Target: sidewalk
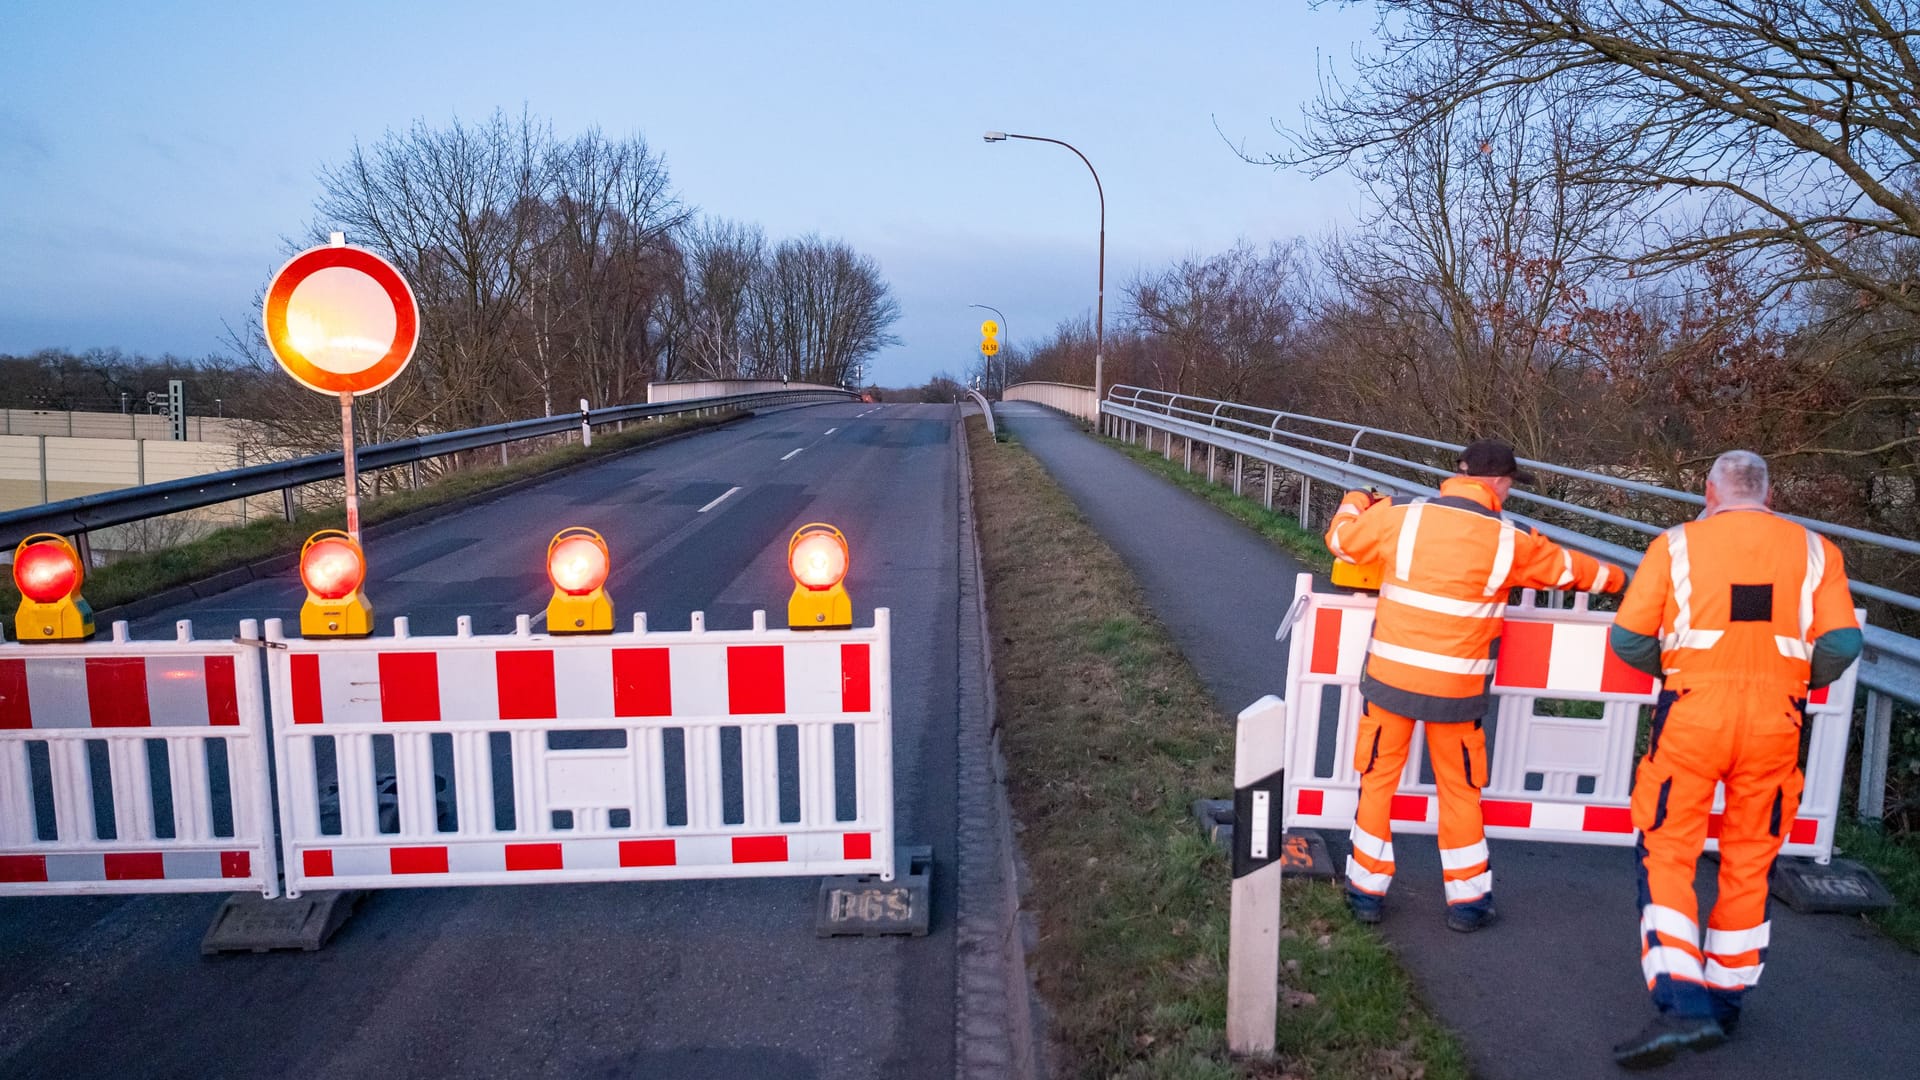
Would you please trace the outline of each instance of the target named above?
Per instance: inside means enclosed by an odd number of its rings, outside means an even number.
[[[1431,1010],[1466,1041],[1476,1075],[1496,1080],[1620,1078],[1609,1048],[1653,1015],[1639,970],[1632,850],[1495,840],[1491,846],[1502,923],[1476,935],[1445,930],[1437,853],[1432,837],[1409,836],[1395,845],[1399,870],[1382,927]],[[1132,569],[1156,614],[1178,641],[1226,716],[1280,687],[1286,654],[1273,635],[1289,601],[1298,563],[1232,519],[1084,434],[1073,421],[1037,406],[1010,402],[996,413],[1048,470]],[[1920,958],[1885,940],[1859,918],[1802,915],[1773,905],[1774,933],[1763,984],[1750,998],[1738,1037],[1717,1051],[1682,1058],[1655,1075],[1678,1078],[1906,1077],[1920,1073]],[[1712,899],[1714,863],[1703,859],[1702,905]]]

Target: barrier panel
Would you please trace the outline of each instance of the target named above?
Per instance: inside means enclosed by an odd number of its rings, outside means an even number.
[[[632,633],[583,636],[534,635],[524,615],[513,635],[474,636],[465,617],[452,637],[412,637],[401,618],[391,639],[286,640],[277,619],[266,624],[287,894],[323,889],[706,878],[894,873],[889,612],[879,608],[871,628],[811,631],[768,630],[759,611],[750,631],[707,631],[698,612],[689,632],[650,632],[639,615]]]
[[[194,641],[190,622],[180,621],[175,641],[130,641],[126,622],[115,623],[108,643],[0,644],[0,896],[257,890],[270,899],[279,893],[268,778],[267,736],[258,658],[254,649],[237,641]],[[246,622],[240,637],[257,638],[257,624]]]
[[[1488,781],[1482,803],[1487,834],[1502,838],[1627,846],[1636,840],[1630,816],[1630,787],[1641,741],[1659,688],[1651,677],[1620,662],[1607,646],[1612,613],[1589,611],[1583,594],[1568,609],[1542,608],[1529,590],[1518,605],[1509,607],[1493,685],[1496,713],[1488,724]],[[1351,760],[1363,700],[1358,689],[1376,602],[1373,595],[1314,593],[1310,574],[1297,580],[1286,688],[1286,827],[1349,829],[1357,807],[1360,780]],[[1813,728],[1807,751],[1805,791],[1782,853],[1831,861],[1858,663],[1837,682],[1812,694],[1807,711]],[[1412,754],[1391,811],[1395,831],[1431,835],[1437,831],[1438,798],[1426,765],[1424,732],[1415,731]],[[1717,849],[1723,792],[1709,821],[1709,849]]]

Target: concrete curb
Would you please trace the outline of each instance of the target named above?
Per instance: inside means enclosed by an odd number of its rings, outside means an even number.
[[[970,459],[963,418],[955,423],[960,452],[960,594],[958,637],[961,655],[958,745],[957,850],[956,1076],[964,1080],[1011,1077],[1017,1080],[1037,1080],[1048,1075],[1045,1047],[1045,1017],[1026,965],[1026,953],[1038,939],[1032,917],[1019,909],[1026,882],[1014,838],[997,722],[989,626],[972,491]]]
[[[214,573],[202,579],[180,585],[95,613],[96,623],[103,628],[119,620],[132,621],[185,602],[218,594],[255,580],[283,577],[296,567],[299,555],[291,551]],[[675,432],[603,455],[595,455],[476,493],[461,505],[483,505],[542,482],[633,453],[730,426],[751,418],[755,413],[748,412],[685,431]],[[450,503],[415,510],[394,518],[367,525],[361,532],[368,538],[387,536],[414,527],[442,514]]]

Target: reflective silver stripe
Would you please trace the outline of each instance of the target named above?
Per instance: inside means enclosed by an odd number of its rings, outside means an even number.
[[[1391,883],[1392,875],[1376,873],[1366,870],[1350,855],[1347,862],[1346,873],[1349,882],[1361,891],[1376,895],[1381,895],[1386,893]]]
[[[1696,920],[1675,909],[1661,905],[1649,903],[1641,911],[1641,931],[1643,935],[1654,931],[1691,944],[1697,944],[1700,935]]]
[[[1718,644],[1725,632],[1718,630],[1678,630],[1662,639],[1662,649],[1668,651],[1685,648],[1692,649],[1709,649]]]
[[[1814,596],[1824,572],[1825,566],[1824,546],[1820,537],[1810,530],[1805,530],[1807,543],[1806,575],[1802,584],[1800,600],[1799,623],[1800,636],[1803,641],[1807,640],[1814,620]]]
[[[1348,521],[1336,521],[1327,534],[1327,541],[1330,552],[1338,559],[1351,562],[1339,540],[1339,533]]]
[[[1691,592],[1689,555],[1684,526],[1675,526],[1665,534],[1668,539],[1670,559],[1670,576],[1676,607],[1674,622],[1674,632],[1668,639],[1685,638],[1690,629],[1691,617],[1690,608]]]
[[[1671,978],[1685,979],[1697,983],[1705,982],[1700,960],[1691,953],[1681,948],[1668,946],[1656,946],[1646,950],[1642,958],[1643,975],[1650,987],[1658,976],[1665,975]]]
[[[1468,869],[1488,861],[1490,852],[1484,839],[1469,846],[1451,849],[1443,848],[1439,850],[1443,870],[1461,870]]]
[[[1496,601],[1480,603],[1441,596],[1389,582],[1384,584],[1380,593],[1380,599],[1439,613],[1462,617],[1486,619],[1500,616],[1502,605]]]
[[[1783,635],[1776,635],[1775,639],[1777,647],[1782,655],[1792,659],[1811,662],[1812,654],[1812,647],[1803,640]]]
[[[1375,639],[1369,646],[1371,654],[1388,660],[1449,674],[1474,675],[1485,675],[1494,671],[1494,662],[1490,659],[1475,660],[1458,658],[1392,644]]]
[[[1517,531],[1513,525],[1503,519],[1500,523],[1501,530],[1494,560],[1486,586],[1485,595],[1492,597],[1499,595],[1506,587],[1514,559]]]
[[[1754,987],[1759,980],[1765,964],[1759,963],[1743,967],[1731,968],[1712,960],[1708,960],[1704,970],[1704,982],[1709,986],[1721,989],[1742,989]]]
[[[1706,935],[1704,951],[1712,955],[1731,956],[1769,947],[1770,941],[1770,919],[1751,929],[1734,931],[1709,928]]]
[[[1556,584],[1557,588],[1566,588],[1574,582],[1574,576],[1573,565],[1570,552],[1562,548],[1563,572]]]
[[[1417,530],[1422,517],[1426,500],[1420,499],[1410,504],[1401,526],[1396,555],[1396,578],[1405,581],[1411,576]]]
[[[1491,872],[1487,871],[1466,879],[1445,881],[1445,899],[1449,904],[1474,901],[1484,897],[1491,889]]]
[[[1379,862],[1391,864],[1395,861],[1391,842],[1373,835],[1356,823],[1352,828],[1350,838],[1355,850],[1362,853]]]
[[[1606,591],[1606,587],[1610,580],[1610,567],[1603,562],[1598,568],[1590,591],[1598,593]]]

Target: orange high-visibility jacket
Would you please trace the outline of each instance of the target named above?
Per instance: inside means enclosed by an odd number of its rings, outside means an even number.
[[[1665,689],[1677,691],[1710,683],[1734,683],[1796,697],[1805,697],[1819,640],[1849,638],[1851,650],[1816,685],[1835,677],[1858,654],[1857,623],[1841,554],[1830,541],[1795,523],[1759,508],[1736,508],[1669,529],[1649,546],[1634,587],[1626,593],[1616,618],[1616,628],[1659,641]]]
[[[1485,716],[1505,606],[1512,587],[1616,591],[1625,584],[1625,574],[1618,568],[1564,548],[1499,514],[1499,500],[1490,486],[1469,476],[1446,479],[1438,497],[1397,504],[1359,492],[1348,492],[1325,537],[1335,557],[1357,564],[1382,563],[1382,586],[1361,689],[1365,698],[1394,713],[1429,722],[1471,721]]]

